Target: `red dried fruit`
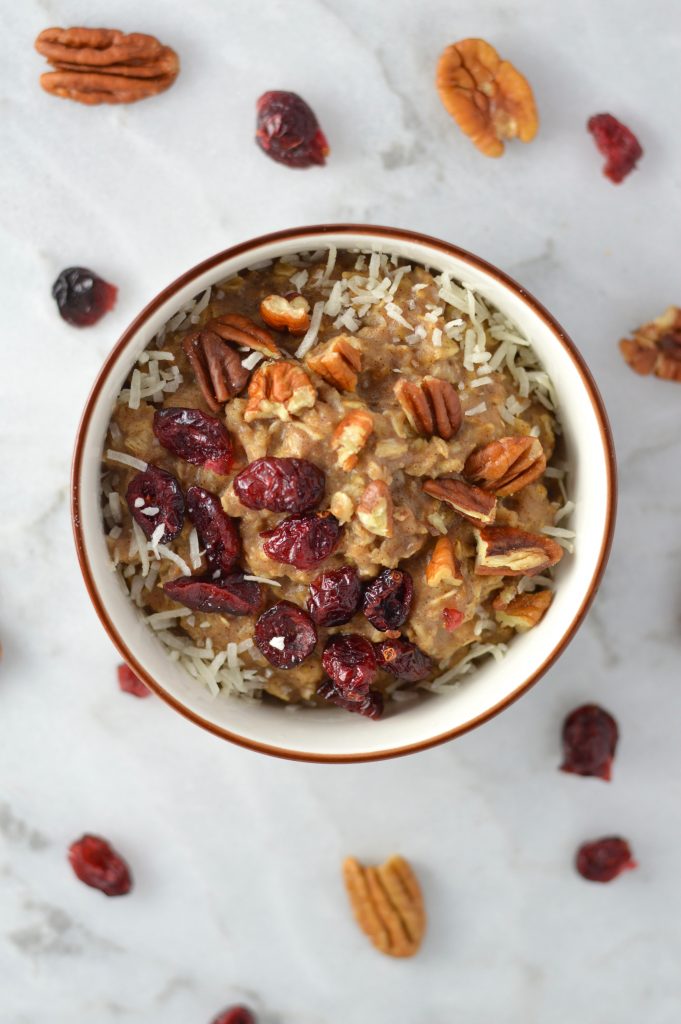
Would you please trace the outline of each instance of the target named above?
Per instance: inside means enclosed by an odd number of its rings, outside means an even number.
[[[220,1014],[212,1021],[212,1024],[256,1024],[255,1018],[249,1009],[242,1006],[236,1006],[227,1009]]]
[[[576,857],[576,866],[578,871],[585,879],[596,882],[609,882],[625,871],[634,869],[638,866],[632,855],[629,845],[624,839],[617,837],[607,837],[579,846]]]
[[[425,679],[435,670],[432,660],[413,643],[401,638],[378,642],[374,646],[379,669],[386,671],[400,679],[407,682],[417,682]]]
[[[56,301],[60,315],[69,323],[79,328],[92,325],[114,306],[118,289],[84,267],[70,267],[60,273],[52,288],[52,294]]]
[[[361,598],[361,583],[357,570],[348,564],[337,569],[324,573],[310,583],[310,595],[307,601],[307,609],[316,625],[328,627],[345,624],[351,620],[358,608]]]
[[[275,512],[300,513],[316,508],[323,498],[325,486],[325,473],[306,459],[269,457],[255,460],[237,475],[232,484],[240,503],[249,508],[259,510],[265,509]]]
[[[328,512],[317,512],[293,515],[281,521],[275,528],[261,533],[265,554],[274,561],[290,564],[301,570],[314,568],[331,555],[335,550],[340,540],[342,528],[335,516]]]
[[[458,609],[451,607],[443,608],[443,624],[445,629],[450,632],[455,631],[462,623],[464,619],[464,614]]]
[[[398,629],[408,618],[413,596],[413,583],[410,573],[395,569],[383,569],[374,581],[366,587],[363,599],[363,611],[365,616],[377,630],[384,631]]]
[[[368,696],[370,687],[377,673],[377,662],[373,646],[369,640],[358,634],[346,634],[332,636],[327,643],[322,656],[322,666],[333,682],[340,696],[349,701],[360,702]]]
[[[117,668],[117,676],[120,689],[139,698],[145,698],[151,695],[151,691],[132,671],[126,664],[120,664]]]
[[[269,662],[279,669],[291,669],[302,663],[313,651],[317,642],[317,631],[314,623],[303,609],[289,601],[280,601],[262,614],[256,623],[254,637],[256,645]]]
[[[107,841],[95,835],[86,834],[70,845],[68,856],[70,863],[77,877],[86,884],[101,891],[108,896],[117,896],[127,894],[133,885],[129,869],[126,863]]]
[[[321,698],[347,711],[357,713],[376,720],[382,716],[384,709],[384,699],[382,693],[377,690],[369,690],[368,694],[359,700],[351,699],[343,696],[338,690],[333,681],[329,679],[320,684],[317,693]]]
[[[562,736],[564,760],[560,770],[584,776],[594,776],[609,781],[611,777],[611,768],[618,739],[618,728],[615,719],[605,710],[593,703],[577,707],[566,719],[563,728]]]
[[[126,500],[132,517],[140,527],[147,538],[151,538],[158,526],[163,525],[164,531],[160,539],[160,543],[169,543],[181,532],[184,523],[185,503],[180,484],[173,475],[150,463],[146,470],[135,475],[129,483],[126,494]],[[151,509],[157,510],[151,515]]]
[[[274,160],[291,167],[306,168],[316,164],[323,165],[329,152],[328,142],[321,129],[314,113],[305,101],[296,93],[284,91],[270,91],[262,95],[257,102],[256,142],[264,152]]]
[[[192,464],[202,466],[217,474],[227,474],[233,465],[233,450],[231,438],[223,424],[216,418],[210,416],[195,408],[172,407],[158,410],[154,413],[153,430],[160,443],[174,455]]]
[[[599,152],[607,158],[602,172],[614,183],[621,183],[628,174],[632,171],[643,154],[643,150],[635,135],[629,129],[610,114],[600,114],[590,117],[587,126],[588,130],[593,136]]]
[[[192,609],[203,612],[233,615],[237,616],[258,614],[263,604],[262,588],[259,583],[244,579],[244,574],[239,572],[226,576],[182,576],[163,584],[163,590],[171,599]]]
[[[203,488],[193,485],[187,490],[186,497],[187,512],[196,529],[201,545],[205,550],[211,578],[216,571],[222,576],[227,576],[235,571],[239,561],[241,546],[237,524],[225,512],[218,496]]]

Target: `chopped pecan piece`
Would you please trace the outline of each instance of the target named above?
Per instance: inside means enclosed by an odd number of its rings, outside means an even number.
[[[343,875],[353,913],[360,928],[380,952],[393,957],[411,957],[418,952],[426,930],[426,917],[421,890],[417,879],[409,863],[402,857],[393,854],[383,865],[364,867],[354,858],[347,858],[343,865]]]
[[[356,513],[362,525],[370,532],[378,536],[389,538],[393,535],[393,504],[390,489],[385,482],[378,480],[367,485],[357,506]]]
[[[504,576],[535,575],[558,563],[563,555],[563,548],[546,535],[527,532],[513,527],[485,526],[476,531],[477,541],[477,551],[475,567],[475,573],[479,575],[499,575]]]
[[[316,401],[316,390],[305,370],[297,364],[282,360],[278,362],[267,362],[258,368],[251,379],[248,389],[248,398],[243,418],[247,423],[259,419],[277,418],[287,421],[307,408],[313,407]]]
[[[457,390],[451,383],[427,375],[420,383],[401,379],[395,384],[394,392],[411,426],[416,433],[427,436],[437,435],[446,440],[450,440],[459,431],[462,421],[462,410]]]
[[[523,142],[530,142],[535,136],[538,126],[538,117],[532,89],[523,75],[509,61],[502,61],[494,48],[482,39],[468,38],[451,45],[444,50],[438,61],[436,84],[442,103],[461,129],[484,155],[497,158],[504,153],[504,139],[518,138]]]
[[[516,596],[506,604],[497,607],[496,602],[492,602],[497,620],[502,626],[509,626],[521,633],[540,623],[554,596],[550,590],[538,590],[531,593],[523,593]]]
[[[307,365],[328,383],[341,390],[355,392],[362,361],[360,341],[350,335],[341,334],[318,346],[309,353],[306,358]]]
[[[340,468],[347,472],[357,465],[359,455],[373,431],[373,418],[370,412],[364,409],[354,409],[343,418],[334,430],[331,440],[331,448],[337,452],[337,462]]]
[[[462,582],[463,578],[459,564],[456,557],[453,544],[450,538],[446,536],[440,536],[435,544],[425,571],[427,585],[433,587],[443,584],[447,586],[459,586]]]
[[[297,335],[305,334],[310,324],[309,303],[300,293],[293,293],[286,296],[270,295],[263,299],[260,305],[260,313],[265,323],[277,330],[287,330],[290,334]]]
[[[211,411],[219,412],[224,402],[238,394],[248,384],[249,372],[243,367],[238,353],[233,349],[214,332],[208,329],[204,329],[196,333],[189,335],[183,340],[183,348],[202,393]]]
[[[503,496],[513,494],[542,475],[546,467],[546,457],[540,441],[532,436],[501,437],[468,455],[463,471],[464,476],[486,490],[493,491],[499,496]]]
[[[40,33],[34,45],[56,70],[41,75],[40,84],[47,92],[87,104],[134,102],[165,90],[173,83],[179,71],[179,58],[170,47],[164,46],[153,36],[137,33],[127,35],[117,30],[82,28],[49,28]]]
[[[256,324],[246,316],[234,313],[228,313],[209,321],[207,326],[225,340],[260,352],[273,359],[279,359],[282,355],[270,332]]]
[[[460,480],[443,478],[435,480],[426,480],[422,486],[425,493],[448,504],[460,515],[472,522],[487,524],[493,522],[496,512],[496,497],[478,487]]]
[[[634,331],[632,339],[622,339],[619,344],[620,350],[626,362],[638,374],[647,375],[652,373],[662,379],[681,382],[681,308],[671,305],[664,314]]]

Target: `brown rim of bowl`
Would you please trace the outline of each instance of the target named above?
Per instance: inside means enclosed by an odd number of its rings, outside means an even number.
[[[72,466],[71,485],[72,524],[78,559],[87,590],[96,612],[111,640],[131,669],[163,700],[186,718],[217,736],[253,751],[296,761],[333,764],[377,761],[418,752],[442,744],[479,726],[507,708],[532,687],[557,660],[574,636],[593,600],[605,570],[613,539],[616,508],[616,460],[611,430],[601,395],[583,358],[565,331],[542,304],[511,277],[472,253],[437,238],[399,228],[358,224],[321,224],[288,229],[262,235],[227,249],[205,260],[179,277],[155,297],[130,324],[107,357],[96,379],[86,403],[78,428]],[[547,326],[567,352],[578,371],[591,402],[600,430],[607,470],[607,495],[606,526],[597,562],[587,591],[580,607],[561,639],[544,661],[523,683],[501,701],[471,721],[421,742],[377,752],[342,755],[328,755],[289,750],[247,739],[220,727],[196,714],[160,688],[137,661],[111,621],[93,581],[81,528],[79,489],[84,440],[101,387],[119,353],[150,316],[179,289],[223,261],[246,253],[259,246],[303,237],[312,234],[346,234],[379,236],[388,241],[396,239],[420,243],[468,262],[517,293]]]

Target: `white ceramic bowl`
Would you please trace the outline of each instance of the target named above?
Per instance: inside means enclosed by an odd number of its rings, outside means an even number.
[[[325,225],[293,229],[251,240],[220,253],[184,274],[151,302],[124,333],[103,366],[86,405],[76,442],[72,481],[73,525],[81,568],[95,609],[123,658],[158,695],[192,721],[225,738],[261,752],[319,762],[370,760],[417,751],[451,738],[489,719],[529,688],[559,656],[583,619],[603,573],[613,533],[616,488],[614,453],[607,418],[595,384],[575,346],[547,311],[508,276],[476,257],[442,241],[403,230],[359,225]],[[330,709],[285,711],[283,706],[247,703],[221,696],[214,699],[166,655],[165,650],[142,622],[136,608],[122,592],[110,567],[100,514],[99,483],[103,439],[117,395],[138,354],[179,307],[209,285],[263,259],[329,246],[377,248],[462,278],[526,332],[557,390],[570,467],[569,492],[577,506],[571,523],[577,534],[576,552],[558,566],[555,599],[540,626],[514,638],[503,661],[486,659],[451,692],[396,706],[382,721],[372,721]]]

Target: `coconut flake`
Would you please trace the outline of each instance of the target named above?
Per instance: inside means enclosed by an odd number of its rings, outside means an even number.
[[[106,450],[106,458],[112,461],[143,471],[147,470],[147,463],[142,460],[123,452],[110,449]]]
[[[464,416],[473,416],[478,415],[483,413],[487,410],[487,406],[485,402],[481,402],[481,403],[465,411]]]
[[[325,303],[323,300],[316,303],[314,306],[309,327],[299,346],[294,355],[300,359],[313,347],[316,341],[321,323]]]
[[[253,575],[244,575],[243,580],[257,582],[276,587],[281,587],[281,583],[275,580],[270,579],[265,577]]]

